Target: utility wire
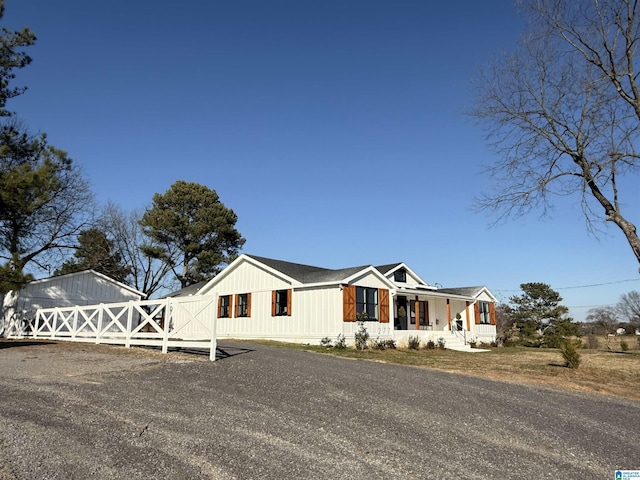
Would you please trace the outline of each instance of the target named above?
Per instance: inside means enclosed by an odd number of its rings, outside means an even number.
[[[614,304],[599,304],[597,305],[592,305],[572,306],[567,306],[567,308],[576,309],[587,308],[606,307],[612,307],[616,305]]]
[[[605,282],[596,284],[581,285],[577,286],[559,287],[551,287],[555,290],[577,289],[602,286],[616,284],[631,282],[635,282],[640,281],[640,277],[635,279],[628,279],[609,282]],[[519,292],[520,290],[509,289],[505,289],[501,290],[496,288],[495,292]]]

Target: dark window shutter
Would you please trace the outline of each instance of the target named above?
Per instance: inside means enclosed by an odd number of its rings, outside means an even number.
[[[494,302],[490,302],[489,304],[490,320],[490,324],[492,325],[496,325],[496,317],[495,306]]]
[[[389,323],[389,289],[378,289],[379,303],[379,323]]]
[[[288,289],[287,292],[287,316],[291,316],[292,295],[292,289]]]
[[[475,324],[478,325],[481,323],[480,312],[480,302],[478,301],[476,301],[474,305],[474,312],[475,320]]]
[[[235,318],[238,316],[239,306],[239,294],[236,294],[233,296],[234,300],[234,309],[232,313],[231,317]]]
[[[274,289],[274,291],[272,291],[272,303],[271,314],[272,316],[276,316],[276,297],[277,293]]]
[[[222,296],[219,295],[218,298],[218,302],[217,317],[220,318],[221,318],[222,299]]]
[[[247,296],[247,317],[250,317],[251,315],[251,293],[248,293]]]
[[[345,285],[343,288],[343,320],[347,322],[355,322],[356,318],[356,290],[354,285]]]

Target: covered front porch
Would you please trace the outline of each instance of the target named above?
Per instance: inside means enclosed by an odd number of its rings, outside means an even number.
[[[423,289],[410,289],[406,288],[397,290],[393,296],[392,307],[394,330],[394,338],[401,342],[407,341],[410,336],[418,336],[423,343],[431,340],[436,341],[440,338],[444,338],[449,347],[453,344],[465,345],[471,340],[475,340],[472,333],[474,318],[473,304],[475,299],[471,297],[440,293],[434,290],[430,291]]]

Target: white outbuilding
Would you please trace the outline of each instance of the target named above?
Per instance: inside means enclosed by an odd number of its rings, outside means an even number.
[[[84,271],[37,280],[28,283],[20,291],[9,291],[3,299],[0,335],[12,320],[20,316],[27,317],[34,314],[39,308],[68,307],[106,303],[125,302],[131,300],[140,300],[144,297],[143,293],[131,287],[93,270]]]

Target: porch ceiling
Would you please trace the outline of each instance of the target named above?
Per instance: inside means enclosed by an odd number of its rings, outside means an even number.
[[[403,295],[411,296],[444,298],[461,300],[473,302],[475,299],[474,297],[459,295],[443,292],[434,291],[430,290],[419,289],[403,288],[397,288],[394,296]]]

